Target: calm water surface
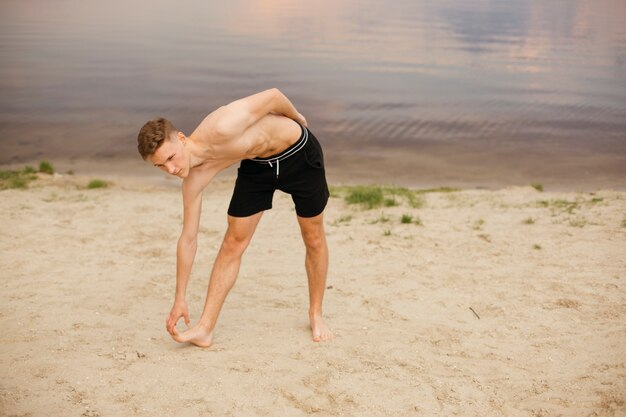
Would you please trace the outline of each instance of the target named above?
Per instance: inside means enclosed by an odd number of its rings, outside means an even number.
[[[0,163],[13,163],[46,158],[135,158],[136,130],[148,119],[163,114],[188,134],[209,111],[236,98],[273,86],[281,88],[308,119],[313,131],[324,142],[331,167],[346,163],[358,172],[358,161],[367,161],[366,176],[395,178],[394,168],[407,177],[425,175],[425,164],[439,171],[441,180],[454,179],[452,167],[462,176],[480,172],[483,177],[521,174],[549,178],[595,175],[613,180],[626,176],[626,2],[622,0],[353,0],[304,2],[292,0],[232,0],[228,2],[187,1],[177,4],[167,1],[4,0],[0,5]]]

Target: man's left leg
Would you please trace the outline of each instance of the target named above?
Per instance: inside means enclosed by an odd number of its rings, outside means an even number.
[[[322,305],[326,284],[328,265],[328,249],[326,240],[322,213],[314,217],[303,217],[297,216],[306,250],[305,265],[308,281],[310,301],[309,316],[313,340],[317,342],[331,339],[333,335],[331,331],[322,318]]]

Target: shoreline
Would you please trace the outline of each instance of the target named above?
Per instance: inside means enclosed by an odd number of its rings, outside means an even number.
[[[560,163],[568,167],[558,174],[546,168],[549,164],[539,159],[532,165],[524,167],[516,165],[513,155],[503,155],[501,159],[486,161],[475,151],[456,156],[444,156],[433,151],[423,154],[408,154],[399,150],[388,150],[377,155],[375,151],[360,152],[326,151],[325,155],[328,184],[347,185],[393,185],[416,189],[447,187],[463,189],[482,189],[495,190],[513,186],[527,186],[531,184],[541,184],[546,191],[566,192],[607,190],[626,191],[626,167],[608,168],[603,172],[595,172],[584,165],[577,167],[576,163],[586,160],[588,165],[599,166],[603,160],[593,161],[591,156]],[[111,157],[107,158],[44,158],[0,165],[0,170],[19,170],[27,166],[37,167],[41,159],[52,163],[58,173],[72,172],[76,175],[89,176],[118,181],[131,180],[150,184],[175,185],[179,180],[155,169],[140,158]],[[234,180],[238,163],[218,174],[216,178]],[[617,165],[624,157],[617,155],[611,166]]]

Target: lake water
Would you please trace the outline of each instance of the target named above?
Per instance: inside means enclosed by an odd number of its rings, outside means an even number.
[[[346,0],[303,2],[294,0],[169,1],[3,0],[0,6],[0,163],[7,164],[42,159],[85,159],[105,161],[139,158],[135,147],[137,130],[148,119],[163,114],[188,134],[205,115],[220,105],[268,87],[279,87],[301,111],[325,147],[330,171],[377,182],[475,182],[540,180],[571,185],[592,177],[598,185],[622,186],[626,173],[626,0]]]

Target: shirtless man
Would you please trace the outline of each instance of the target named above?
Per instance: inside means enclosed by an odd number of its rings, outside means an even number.
[[[142,157],[169,174],[183,178],[182,185],[184,213],[184,224],[177,248],[176,288],[174,304],[166,321],[166,329],[176,342],[188,342],[207,348],[212,342],[214,328],[223,304],[237,277],[242,256],[252,237],[264,210],[271,209],[274,190],[279,189],[290,194],[295,204],[298,222],[306,249],[305,267],[308,279],[309,295],[309,316],[313,341],[323,341],[332,338],[332,333],[322,318],[322,304],[326,281],[328,262],[328,253],[323,222],[323,212],[329,196],[320,144],[308,129],[306,120],[280,90],[273,88],[233,102],[210,113],[188,137],[179,131],[168,121],[162,118],[151,120],[142,127],[138,136],[138,150]],[[211,273],[205,305],[199,322],[180,334],[175,327],[182,316],[188,327],[190,322],[185,296],[188,280],[196,252],[203,191],[216,174],[237,162],[241,162],[228,213],[228,227]]]

